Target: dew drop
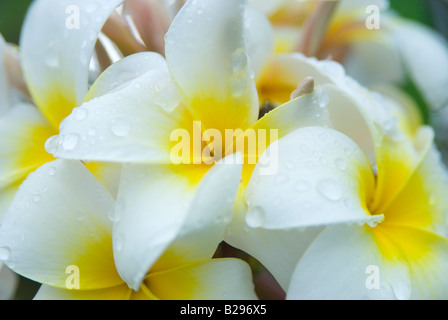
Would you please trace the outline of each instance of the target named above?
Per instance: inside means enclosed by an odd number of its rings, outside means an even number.
[[[10,251],[9,247],[3,246],[4,247],[0,247],[0,261],[6,262],[5,261],[9,260],[10,256]]]
[[[48,171],[48,175],[53,176],[56,174],[56,168],[52,166],[50,167],[49,167]]]
[[[118,234],[115,240],[115,248],[117,251],[118,252],[122,251],[124,243],[124,236],[123,234],[119,234],[119,236]]]
[[[126,136],[129,132],[130,130],[130,126],[128,122],[121,120],[112,124],[111,129],[112,133],[116,136],[118,137],[122,137]]]
[[[89,128],[87,132],[88,135],[91,136],[95,136],[97,132],[98,131],[94,128]]]
[[[59,66],[59,60],[57,56],[53,53],[48,53],[50,54],[47,54],[45,59],[44,62],[47,67],[52,68],[58,68]]]
[[[395,295],[398,300],[407,300],[410,298],[412,289],[408,283],[407,281],[397,281],[395,286],[393,286],[393,291]]]
[[[57,151],[58,142],[59,138],[57,135],[51,137],[46,140],[44,148],[48,153],[53,154]]]
[[[352,153],[349,147],[344,147],[344,152],[347,157],[349,157],[353,154]]]
[[[264,210],[261,207],[257,206],[255,207],[249,211],[246,217],[246,221],[247,225],[253,228],[256,228],[261,227],[264,223],[266,218]]]
[[[343,158],[337,158],[335,161],[335,165],[339,170],[344,171],[347,169],[347,161]]]
[[[244,50],[240,48],[234,51],[231,57],[231,60],[232,68],[234,72],[238,72],[243,70],[246,68],[247,64],[247,58],[246,54]]]
[[[340,186],[336,181],[332,180],[324,180],[318,184],[318,191],[327,199],[333,201],[337,201],[341,199],[343,194],[342,195],[342,190]]]
[[[73,150],[75,149],[77,145],[79,140],[79,136],[77,134],[71,133],[73,134],[68,134],[63,137],[62,144],[62,148],[66,150]]]
[[[84,108],[78,108],[76,109],[75,110],[75,119],[79,121],[80,121],[84,120],[87,116],[88,111]]]
[[[230,88],[231,92],[234,97],[239,97],[243,95],[246,90],[246,82],[244,78],[236,77],[230,81]]]
[[[317,104],[322,108],[326,107],[328,105],[329,101],[329,96],[321,87],[316,90]]]
[[[36,192],[35,194],[34,192],[33,198],[32,198],[35,203],[38,203],[40,200],[41,196],[40,194]]]

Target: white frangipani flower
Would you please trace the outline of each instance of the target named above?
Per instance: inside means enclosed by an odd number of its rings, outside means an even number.
[[[79,15],[72,17],[68,8],[73,5],[71,1],[39,0],[32,4],[25,18],[20,41],[20,61],[30,97],[35,106],[28,103],[21,103],[7,109],[1,106],[0,129],[0,180],[1,198],[8,197],[0,202],[6,206],[20,184],[28,174],[43,164],[54,159],[44,148],[46,139],[57,133],[62,119],[70,113],[72,109],[82,103],[88,88],[89,63],[98,35],[105,20],[121,1],[117,0],[92,2],[85,0],[77,1],[73,9],[79,10]],[[113,172],[112,168],[99,165],[90,167],[101,177],[104,171]],[[66,23],[71,19],[79,17],[79,25]]]
[[[406,85],[410,80],[422,96],[428,107],[434,110],[448,104],[448,94],[446,88],[448,81],[448,45],[446,40],[434,30],[420,23],[400,17],[390,8],[387,0],[354,1],[350,0],[323,1],[317,0],[305,1],[285,0],[273,1],[251,0],[251,6],[267,15],[275,29],[275,53],[299,52],[322,59],[330,58],[342,63],[348,74],[365,86],[372,87],[385,84],[401,86]],[[333,14],[324,17],[325,10],[328,6]],[[310,40],[315,42],[310,50]],[[368,24],[374,21],[373,27]]]
[[[317,89],[326,93],[332,128],[307,127],[296,130],[276,143],[279,155],[279,171],[273,176],[260,175],[258,165],[254,169],[245,194],[241,195],[237,214],[225,239],[232,245],[253,255],[271,271],[287,293],[288,299],[424,299],[443,298],[447,296],[447,282],[448,246],[446,218],[448,204],[444,195],[448,192],[447,173],[440,160],[433,144],[433,130],[426,126],[415,126],[407,116],[406,111],[394,102],[368,91],[346,76],[342,67],[333,62],[321,61],[296,54],[279,56],[274,70],[287,83],[297,83],[298,78],[311,75],[317,83]],[[366,270],[370,265],[382,270],[377,291],[366,285],[367,277]]]
[[[204,203],[194,199],[192,208],[181,222],[181,231],[176,238],[169,241],[162,251],[156,250],[138,287],[132,290],[118,274],[116,267],[125,254],[128,267],[140,259],[140,249],[126,246],[127,234],[121,234],[112,223],[115,208],[113,197],[81,162],[56,160],[40,167],[27,178],[18,191],[3,221],[0,231],[0,257],[11,269],[24,276],[43,284],[34,299],[228,299],[256,299],[249,267],[245,262],[235,259],[211,259],[220,240],[223,222],[217,209],[211,212],[205,217],[200,212]],[[198,195],[206,196],[213,184],[223,180],[222,174],[228,174],[229,170],[222,165],[216,165],[201,184]],[[238,182],[238,174],[228,180]],[[150,254],[153,243],[147,243]]]
[[[188,1],[176,16],[166,36],[166,60],[156,53],[138,53],[124,58],[107,69],[93,85],[84,103],[65,119],[59,135],[48,140],[46,149],[56,157],[89,161],[124,163],[117,199],[116,219],[114,233],[127,235],[121,253],[117,253],[117,270],[130,287],[138,289],[151,263],[180,232],[181,223],[196,199],[204,204],[198,212],[204,218],[212,211],[218,210],[226,224],[230,220],[233,202],[240,185],[241,174],[233,165],[223,166],[223,180],[214,181],[207,190],[207,197],[201,195],[200,187],[206,177],[222,159],[238,159],[236,151],[242,152],[242,178],[243,186],[247,183],[255,163],[248,165],[247,158],[254,155],[233,147],[232,142],[244,139],[246,131],[277,130],[280,139],[298,127],[309,125],[326,125],[325,113],[314,94],[293,100],[257,121],[260,107],[251,70],[261,70],[265,62],[257,55],[261,52],[269,56],[271,41],[260,41],[258,45],[267,46],[266,50],[257,46],[258,39],[271,34],[269,25],[262,15],[245,10],[245,0]],[[199,151],[193,146],[191,155],[173,156],[181,164],[174,164],[172,150],[178,143],[171,135],[180,129],[191,137],[200,136]],[[221,141],[227,130],[238,132],[230,141]],[[205,134],[213,130],[221,135],[215,142]],[[230,183],[224,177],[235,179],[237,183]],[[265,145],[255,157],[265,150]],[[86,117],[77,117],[80,112]]]

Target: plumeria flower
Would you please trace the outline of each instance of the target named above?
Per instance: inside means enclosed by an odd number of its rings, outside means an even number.
[[[18,105],[4,113],[0,120],[1,137],[0,142],[0,178],[1,198],[7,197],[4,203],[11,199],[21,182],[33,171],[41,165],[54,159],[44,148],[45,142],[49,137],[57,133],[62,119],[70,113],[73,108],[81,104],[88,89],[89,63],[99,33],[104,22],[120,1],[77,1],[75,6],[69,1],[40,0],[33,3],[25,19],[20,42],[20,62],[27,88],[35,106],[28,103]],[[112,173],[114,169],[97,164],[91,164],[90,168],[100,176]]]
[[[257,163],[245,193],[239,200],[239,210],[225,239],[231,244],[255,257],[271,271],[291,299],[443,299],[448,296],[447,269],[448,262],[447,215],[448,203],[445,196],[448,190],[447,172],[440,160],[433,142],[432,128],[411,122],[410,113],[397,102],[365,89],[345,74],[343,67],[335,62],[323,61],[297,54],[283,57],[295,61],[290,67],[289,79],[311,76],[315,79],[316,89],[324,93],[333,128],[306,127],[296,130],[268,148],[278,148],[279,169],[274,176],[260,175]],[[373,270],[381,272],[372,285],[369,272]],[[262,162],[270,155],[267,151],[258,161]]]
[[[312,93],[303,99],[295,99],[258,120],[259,104],[252,72],[263,62],[258,55],[263,47],[256,46],[257,40],[269,33],[270,26],[262,15],[245,9],[244,1],[201,0],[187,2],[175,17],[166,36],[165,58],[155,53],[137,53],[120,60],[105,71],[93,85],[84,103],[65,119],[59,135],[51,138],[47,143],[47,150],[58,158],[129,164],[123,167],[117,198],[115,232],[126,235],[127,241],[123,243],[123,252],[129,252],[129,256],[117,260],[117,268],[125,281],[136,290],[144,277],[151,262],[179,232],[181,224],[194,197],[200,197],[204,205],[198,213],[206,216],[215,210],[219,210],[228,224],[235,196],[241,186],[217,179],[209,189],[209,197],[200,196],[198,191],[207,174],[214,170],[215,163],[241,153],[243,187],[248,181],[257,158],[267,146],[262,146],[254,154],[233,146],[246,137],[245,132],[267,132],[267,144],[277,138],[281,139],[299,125],[325,125],[326,118],[316,95]],[[188,135],[187,149],[192,146],[192,153],[179,155],[179,139]],[[230,171],[222,176],[233,176],[234,166],[223,166]],[[209,199],[224,199],[222,205],[209,201]],[[228,130],[232,131],[231,138],[224,142]],[[85,115],[81,120],[77,116],[79,112]],[[270,137],[271,128],[277,132]],[[153,249],[149,255],[148,242]],[[255,158],[252,164],[247,158]]]
[[[236,259],[211,259],[219,241],[219,235],[222,231],[221,223],[217,222],[219,210],[211,212],[205,218],[197,213],[203,202],[195,201],[196,207],[191,209],[182,224],[182,232],[169,245],[159,257],[151,262],[138,288],[132,290],[118,274],[116,263],[124,258],[133,257],[132,252],[124,254],[123,249],[133,250],[125,245],[127,235],[116,234],[110,217],[114,214],[114,198],[110,193],[82,163],[75,161],[54,160],[39,167],[20,187],[2,223],[0,237],[0,256],[12,270],[42,284],[35,299],[101,299],[171,299],[256,299],[249,266],[243,261]],[[206,197],[211,184],[228,172],[223,165],[216,165],[201,185],[202,195]],[[126,262],[130,270],[137,256]],[[231,178],[238,183],[238,174]]]
[[[321,59],[329,58],[343,64],[348,74],[364,85],[376,90],[385,83],[399,87],[413,85],[419,91],[427,106],[433,110],[445,106],[448,102],[448,94],[445,89],[448,82],[448,46],[446,41],[434,30],[412,20],[401,18],[390,9],[388,1],[381,0],[375,1],[344,0],[336,1],[310,1],[280,0],[276,1],[252,0],[250,4],[268,16],[275,29],[275,50],[276,54],[298,52]]]

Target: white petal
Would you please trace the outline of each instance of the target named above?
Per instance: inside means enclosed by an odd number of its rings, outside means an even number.
[[[254,10],[246,10],[245,17],[246,45],[247,53],[249,60],[250,66],[255,76],[255,79],[260,75],[269,57],[273,54],[274,46],[274,36],[272,28],[266,17],[260,13]]]
[[[128,300],[132,293],[126,284],[122,284],[111,288],[92,290],[70,290],[68,289],[51,287],[46,285],[41,285],[33,300],[97,300]]]
[[[186,110],[181,103],[181,97],[162,57],[154,53],[141,53],[130,56],[111,66],[99,80],[95,83],[88,97],[95,97],[74,110],[61,124],[59,137],[48,141],[47,151],[60,158],[110,162],[165,163],[170,163],[170,151],[173,144],[170,140],[171,133],[177,129],[191,127],[193,122]]]
[[[406,69],[414,83],[421,92],[424,98],[431,108],[436,108],[445,106],[448,102],[448,93],[446,89],[448,82],[448,45],[446,40],[440,35],[426,26],[413,22],[398,21],[392,25],[394,37],[399,51],[402,56]]]
[[[217,164],[203,177],[209,168],[200,166],[136,165],[123,166],[122,181],[118,194],[114,217],[114,249],[116,265],[121,276],[134,290],[138,290],[143,279],[151,267],[173,242],[173,247],[168,249],[166,256],[153,268],[158,269],[199,258],[205,258],[210,256],[224,237],[224,227],[229,218],[232,197],[236,192],[242,165]]]
[[[281,7],[289,2],[291,2],[291,0],[274,0],[270,1],[260,0],[248,0],[249,5],[250,7],[259,11],[267,15],[268,15],[274,12]]]
[[[392,263],[384,259],[368,227],[354,225],[350,226],[333,226],[325,229],[310,246],[295,269],[287,295],[287,299],[343,299],[402,299],[409,298],[411,291],[411,277],[409,267],[405,261],[396,261]]]
[[[366,205],[374,185],[373,174],[365,156],[354,142],[344,135],[331,129],[315,127],[305,127],[292,132],[268,147],[266,151],[260,158],[255,168],[247,188],[246,199],[248,210],[246,221],[249,226],[270,229],[285,229],[313,226],[318,226],[337,223],[371,222],[383,220],[381,216],[371,216],[366,209]],[[277,164],[273,174],[262,173],[264,163]]]
[[[241,200],[237,200],[237,205],[235,210],[234,217],[229,225],[225,237],[225,241],[234,247],[245,252],[259,261],[262,265],[266,267],[283,289],[286,291],[289,285],[294,269],[300,258],[308,247],[313,239],[318,235],[322,228],[315,228],[283,230],[269,230],[258,228],[247,228],[244,219],[245,204]]]
[[[257,299],[252,281],[252,275],[249,266],[243,261],[236,259],[214,259],[208,261],[186,265],[179,268],[172,269],[165,272],[150,274],[147,279],[149,285],[149,289],[159,298],[173,300],[227,300],[231,299],[238,300],[252,300]]]
[[[56,128],[62,119],[69,114],[73,107],[78,106],[83,100],[88,88],[88,80],[89,64],[96,40],[104,23],[111,12],[120,4],[122,0],[98,0],[94,2],[89,0],[72,1],[68,0],[45,0],[34,2],[30,8],[25,19],[20,42],[21,56],[25,78],[33,99],[51,124]]]
[[[54,134],[54,130],[41,114],[34,106],[27,104],[15,105],[6,115],[0,118],[0,187],[9,185],[19,179],[24,179],[28,173],[34,170],[39,166],[49,161],[53,160],[53,157],[45,151],[44,147],[45,141],[49,137]]]
[[[225,230],[232,217],[232,208],[237,192],[241,177],[242,165],[243,160],[240,154],[234,154],[225,158],[214,166],[203,178],[198,186],[195,194],[180,230],[176,238],[170,245],[163,256],[151,270],[161,270],[172,267],[206,258],[211,258],[215,252],[218,244],[224,239]]]
[[[87,101],[111,92],[117,91],[141,76],[151,71],[158,70],[163,70],[165,63],[163,57],[157,54],[148,52],[138,53],[126,57],[119,60],[112,65],[100,74],[98,78],[94,83],[87,94],[85,100]]]
[[[2,258],[11,269],[28,278],[53,286],[65,288],[67,279],[71,275],[71,271],[67,273],[67,267],[76,266],[79,270],[80,289],[104,288],[122,283],[115,269],[112,251],[112,225],[107,216],[113,204],[113,198],[85,167],[79,162],[56,160],[42,166],[28,177],[22,184],[2,222],[0,237],[0,244]]]
[[[211,128],[220,130],[240,128],[244,129],[256,121],[259,109],[256,89],[253,81],[245,46],[244,14],[245,6],[243,1],[235,0],[222,1],[218,0],[200,0],[187,2],[175,17],[166,36],[166,54],[167,62],[172,73],[189,102],[189,108],[197,118],[201,120],[204,128]]]
[[[378,39],[374,37],[373,41],[355,41],[351,43],[346,57],[343,63],[347,73],[349,75],[364,85],[367,86],[378,83],[385,83],[383,82],[403,84],[405,75],[403,68],[402,61],[393,38],[386,35]]]
[[[12,184],[5,187],[0,188],[0,222],[3,217],[11,203],[14,197],[14,196],[18,189],[20,184],[23,181],[19,180],[18,181]]]

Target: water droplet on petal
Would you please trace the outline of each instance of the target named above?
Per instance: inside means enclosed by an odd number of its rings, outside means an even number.
[[[264,224],[266,216],[264,211],[262,207],[256,206],[249,211],[246,217],[246,221],[247,225],[253,228],[257,228],[262,226]]]
[[[79,136],[77,134],[71,133],[73,134],[68,134],[64,136],[63,137],[62,144],[62,148],[66,150],[73,150],[75,149],[77,145],[79,140]]]
[[[36,192],[37,193],[34,193],[33,197],[33,201],[36,203],[40,201],[41,196],[40,194]]]
[[[124,235],[122,234],[118,234],[120,235],[117,235],[115,243],[115,248],[117,251],[118,252],[122,251],[124,243]]]
[[[47,67],[52,68],[58,68],[59,66],[59,60],[57,56],[53,53],[48,53],[45,58],[44,62]]]
[[[95,136],[97,132],[98,131],[94,128],[89,128],[87,134],[90,136]]]
[[[76,108],[74,112],[76,120],[81,121],[85,119],[87,115],[88,111],[84,108]]]
[[[337,201],[341,199],[343,194],[342,191],[340,184],[338,182],[328,179],[330,180],[325,180],[319,183],[317,187],[319,192],[327,199],[333,201]]]
[[[246,81],[244,78],[238,77],[234,77],[230,82],[230,86],[231,94],[235,97],[239,97],[243,95],[246,90]]]
[[[9,247],[3,246],[4,247],[0,247],[0,261],[4,261],[3,262],[7,261],[10,257],[10,251]]]
[[[53,154],[57,151],[58,141],[59,139],[58,134],[47,139],[44,146],[45,149],[48,153]]]
[[[236,50],[232,53],[231,60],[232,68],[234,72],[238,72],[243,70],[246,68],[247,64],[247,57],[245,51],[241,48]]]
[[[116,136],[118,137],[122,137],[126,136],[129,132],[131,127],[130,126],[128,122],[123,120],[119,120],[112,124],[111,129],[112,133]]]
[[[367,221],[367,223],[370,227],[374,228],[375,227],[379,224],[379,221],[375,220],[371,221]]]
[[[335,165],[339,170],[344,171],[347,169],[347,161],[343,158],[337,158],[335,161]]]
[[[53,176],[56,174],[56,168],[52,166],[50,167],[49,167],[48,171],[48,175]]]

